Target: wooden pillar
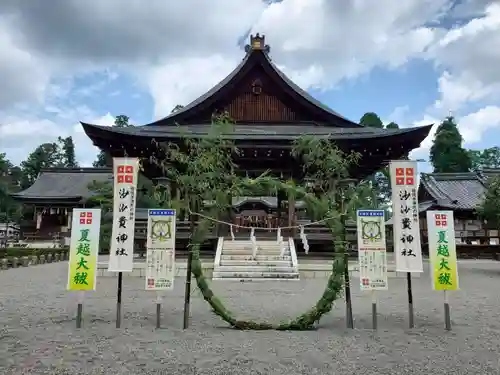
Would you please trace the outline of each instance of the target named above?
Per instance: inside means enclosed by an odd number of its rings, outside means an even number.
[[[294,226],[295,224],[295,198],[293,195],[289,194],[288,199],[288,226]],[[289,232],[291,237],[294,237],[295,233],[295,229],[291,229]]]
[[[280,191],[278,191],[277,196],[277,225],[278,227],[281,226],[282,209],[283,201],[282,196],[282,192]]]
[[[233,198],[231,194],[232,193],[228,193],[227,200],[227,209],[226,218],[229,223],[235,223],[235,217],[234,213],[235,211],[233,205]],[[226,235],[230,235],[230,229],[232,229],[228,227],[224,229],[226,230],[225,236]],[[233,228],[233,234],[234,232],[236,228]]]

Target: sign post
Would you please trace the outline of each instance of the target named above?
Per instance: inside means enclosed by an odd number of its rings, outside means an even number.
[[[77,308],[76,327],[81,328],[82,323],[83,303],[85,291],[91,290],[95,290],[96,286],[97,270],[97,264],[101,216],[101,209],[74,209],[73,213],[68,270],[68,280],[67,289],[73,291],[77,291]]]
[[[387,269],[386,242],[385,231],[385,214],[384,210],[357,210],[357,217],[358,255],[360,278],[360,289],[363,291],[371,291],[372,301],[372,321],[373,329],[377,329],[377,309],[376,290],[388,290]]]
[[[453,211],[427,211],[427,219],[429,246],[429,252],[431,268],[431,273],[433,289],[443,291],[444,304],[445,324],[446,330],[451,330],[451,325],[450,308],[448,298],[447,291],[458,290],[459,286],[455,236]]]
[[[175,242],[176,220],[176,211],[172,209],[149,209],[148,214],[147,239],[147,256],[146,279],[145,290],[156,290],[156,328],[160,328],[161,324],[161,290],[173,290],[175,275]]]
[[[423,273],[423,264],[420,237],[419,216],[417,188],[417,164],[415,161],[402,160],[398,161],[391,161],[390,168],[393,209],[393,225],[394,247],[396,262],[396,272],[406,272],[407,276],[408,305],[409,311],[409,327],[414,328],[414,314],[411,275],[412,272]]]
[[[133,268],[133,256],[135,225],[135,211],[137,183],[139,163],[138,158],[113,158],[114,189],[113,208],[113,220],[108,271],[113,272],[118,272],[117,299],[116,328],[120,328],[121,324],[121,309],[123,276],[122,272],[132,272]]]

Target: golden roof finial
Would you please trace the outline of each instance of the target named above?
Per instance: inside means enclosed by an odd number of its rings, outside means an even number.
[[[265,35],[261,35],[258,33],[254,36],[255,35],[250,35],[250,44],[245,47],[245,50],[247,53],[251,51],[258,50],[268,53],[270,51],[270,47],[269,46],[265,44]]]

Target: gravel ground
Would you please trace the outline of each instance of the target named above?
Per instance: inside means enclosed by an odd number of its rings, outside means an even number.
[[[183,280],[179,279],[173,292],[168,293],[162,323],[165,328],[154,330],[155,316],[154,293],[143,291],[143,279],[124,277],[124,318],[121,330],[114,327],[116,278],[99,278],[97,292],[88,294],[84,307],[84,328],[76,331],[74,318],[76,306],[75,297],[66,291],[66,262],[0,272],[0,374],[218,374],[311,374],[434,374],[500,374],[499,352],[500,346],[500,300],[499,296],[500,262],[460,262],[461,292],[450,293],[453,323],[453,331],[444,331],[443,320],[442,294],[431,291],[428,274],[413,280],[416,315],[416,329],[407,329],[406,286],[404,279],[390,279],[390,292],[379,292],[379,328],[377,332],[371,330],[371,300],[369,295],[362,295],[357,286],[358,280],[353,280],[353,304],[356,330],[345,329],[343,300],[339,302],[332,312],[322,320],[318,330],[306,332],[241,332],[230,329],[211,313],[197,291],[193,292],[191,328],[182,331]],[[244,283],[218,282],[214,287],[227,304],[241,315],[277,321],[284,317],[293,316],[309,307],[321,293],[325,280],[316,279],[304,281]]]

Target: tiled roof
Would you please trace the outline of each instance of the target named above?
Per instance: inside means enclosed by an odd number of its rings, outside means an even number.
[[[500,175],[500,169],[486,169],[480,172],[448,173],[422,173],[420,179],[421,183],[420,187],[419,196],[424,196],[427,191],[429,200],[419,202],[419,212],[422,213],[433,207],[454,210],[472,210],[480,205],[487,188],[486,185],[489,178]],[[386,225],[393,225],[392,218],[386,222]]]
[[[22,200],[27,199],[35,200],[40,199],[48,200],[53,199],[57,200],[64,199],[82,199],[90,197],[92,193],[87,187],[94,181],[103,182],[112,180],[112,168],[52,168],[50,169],[42,170],[40,174],[32,186],[18,193],[12,194],[13,198]]]
[[[487,177],[484,173],[471,172],[461,173],[438,173],[422,174],[421,179],[421,186],[430,196],[433,200],[435,205],[444,208],[463,210],[471,210],[477,207],[481,204],[486,188],[486,182],[489,176],[495,175],[491,170]],[[500,174],[498,169],[497,174]]]
[[[410,133],[414,133],[416,137],[425,138],[429,131],[432,125],[413,128],[393,129],[381,129],[369,127],[347,128],[342,128],[330,127],[312,123],[282,124],[268,124],[264,125],[248,124],[239,124],[233,126],[233,131],[227,135],[227,138],[233,139],[272,140],[294,140],[299,138],[304,135],[311,135],[335,140],[348,139],[379,138],[395,136]],[[159,126],[113,127],[94,125],[82,123],[86,133],[93,128],[102,130],[110,134],[120,134],[138,137],[161,139],[166,139],[182,137],[189,138],[200,138],[208,135],[212,125],[208,124],[169,126]]]

